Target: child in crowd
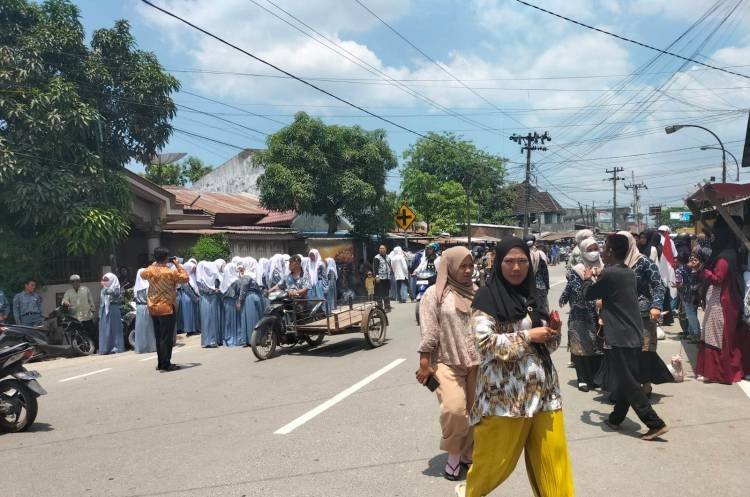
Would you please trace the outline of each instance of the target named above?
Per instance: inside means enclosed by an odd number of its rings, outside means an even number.
[[[689,267],[688,263],[693,259],[697,261],[697,256],[686,252],[682,252],[677,257],[678,263],[678,267],[675,274],[675,285],[678,290],[679,298],[684,312],[688,322],[688,329],[684,337],[694,343],[698,343],[701,334],[700,325],[697,313],[698,301],[698,275],[696,271]]]
[[[369,300],[374,300],[375,289],[375,285],[376,281],[372,271],[368,271],[367,276],[365,280],[365,285],[367,292]]]

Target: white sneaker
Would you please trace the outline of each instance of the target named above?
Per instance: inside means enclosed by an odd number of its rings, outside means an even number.
[[[458,497],[465,497],[466,493],[466,483],[459,483],[455,488],[455,495]]]

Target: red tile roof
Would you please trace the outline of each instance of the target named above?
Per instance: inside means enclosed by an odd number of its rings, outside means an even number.
[[[750,184],[721,183],[710,184],[710,188],[715,192],[717,197],[720,202],[724,203],[750,196]],[[702,190],[698,190],[687,198],[685,202],[690,202],[694,204],[702,204],[706,199]]]

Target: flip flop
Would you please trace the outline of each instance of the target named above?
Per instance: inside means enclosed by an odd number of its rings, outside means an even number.
[[[450,481],[458,481],[460,477],[461,462],[459,462],[454,468],[450,463],[446,463],[444,470],[444,478]]]

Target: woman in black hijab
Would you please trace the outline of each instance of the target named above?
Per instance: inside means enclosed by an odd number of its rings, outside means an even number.
[[[565,433],[558,377],[550,356],[560,343],[560,326],[555,322],[550,328],[549,315],[541,309],[536,298],[533,272],[530,268],[531,256],[528,246],[517,237],[505,237],[497,248],[496,264],[487,285],[478,291],[474,300],[471,322],[480,356],[477,395],[470,417],[475,439],[473,462],[465,484],[458,484],[456,495],[474,497],[488,495],[512,474],[520,455],[525,450],[527,471],[536,495],[543,497],[569,497],[574,495],[573,484]]]
[[[693,269],[698,270],[701,277],[708,285],[704,309],[704,319],[695,370],[700,379],[728,384],[739,382],[750,372],[750,342],[745,331],[745,325],[741,319],[745,287],[741,269],[738,261],[739,241],[729,227],[724,218],[720,217],[714,224],[711,257],[704,267],[698,261],[689,264]],[[732,217],[736,224],[742,227],[742,220],[737,217]]]

